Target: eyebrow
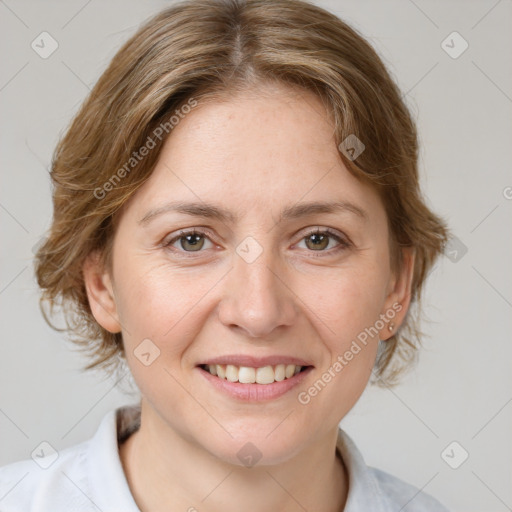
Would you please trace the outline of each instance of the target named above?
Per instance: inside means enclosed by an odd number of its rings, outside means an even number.
[[[201,202],[186,202],[174,201],[153,209],[146,213],[138,224],[145,225],[155,218],[166,213],[172,212],[184,214],[192,216],[216,219],[224,223],[235,223],[239,220],[239,216],[221,206],[213,204]],[[280,215],[278,223],[284,220],[292,220],[316,214],[350,213],[364,221],[368,221],[369,217],[366,211],[355,204],[344,201],[334,201],[330,202],[309,202],[296,204],[283,209]]]

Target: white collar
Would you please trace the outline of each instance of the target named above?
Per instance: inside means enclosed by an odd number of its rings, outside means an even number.
[[[102,420],[95,435],[90,441],[87,464],[87,472],[90,477],[91,493],[98,508],[111,512],[140,512],[131,493],[122,465],[119,454],[118,441],[138,428],[140,424],[140,405],[128,405],[109,411]],[[363,510],[370,510],[374,512],[390,512],[394,509],[393,504],[383,491],[371,468],[367,466],[360,452],[350,437],[343,430],[338,429],[337,450],[341,455],[348,473],[349,481],[349,488],[345,507],[343,512],[359,512]],[[111,483],[115,482],[115,493]]]
[[[131,493],[121,462],[118,445],[118,436],[124,434],[117,429],[121,426],[126,428],[126,419],[136,417],[140,410],[139,406],[124,406],[108,412],[102,420],[94,436],[90,441],[87,464],[87,473],[90,479],[91,494],[94,498],[95,505],[101,510],[112,512],[140,512]],[[113,487],[111,482],[116,482]]]

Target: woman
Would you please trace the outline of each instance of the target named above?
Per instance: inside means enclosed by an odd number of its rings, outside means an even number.
[[[141,393],[140,404],[112,411],[105,417],[93,439],[62,451],[56,460],[42,451],[37,465],[30,459],[0,469],[0,490],[5,510],[156,511],[162,510],[327,511],[446,511],[435,499],[391,475],[366,466],[356,446],[337,425],[358,400],[369,381],[388,386],[413,361],[417,348],[417,316],[410,306],[418,302],[424,281],[448,236],[444,223],[425,206],[418,184],[416,130],[400,94],[376,53],[358,34],[333,15],[310,4],[296,0],[196,1],[173,5],[149,21],[121,48],[90,94],[56,150],[52,168],[54,217],[49,237],[37,254],[37,279],[51,307],[62,301],[73,337],[92,357],[87,368],[102,367],[113,373],[126,363]]]

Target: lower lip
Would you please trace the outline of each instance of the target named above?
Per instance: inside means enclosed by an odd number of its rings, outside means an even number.
[[[307,376],[314,367],[309,367],[305,370],[291,377],[281,381],[270,384],[245,384],[237,382],[233,382],[214,376],[207,371],[200,367],[196,367],[204,378],[219,390],[233,398],[243,401],[250,402],[255,402],[266,401],[278,398],[282,396],[300,384]]]

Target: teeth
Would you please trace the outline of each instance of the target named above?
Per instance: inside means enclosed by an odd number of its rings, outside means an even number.
[[[274,382],[275,378],[275,374],[274,369],[270,366],[266,366],[264,367],[257,368],[256,373],[256,382],[259,384],[270,384]]]
[[[241,383],[255,383],[256,381],[256,371],[254,368],[246,367],[240,367],[238,371],[238,381]]]
[[[226,379],[231,382],[236,382],[238,381],[239,373],[238,367],[231,365],[227,365],[226,368]]]
[[[284,364],[280,364],[275,366],[275,369],[274,373],[275,373],[274,377],[276,381],[281,381],[285,379],[285,366]]]
[[[233,365],[205,365],[206,369],[213,375],[231,382],[268,384],[285,380],[292,377],[301,371],[302,366],[297,366],[293,364],[279,364],[274,366],[267,366],[258,368],[246,367],[240,367]]]
[[[295,365],[289,364],[291,365],[286,365],[285,372],[285,377],[288,378],[292,377],[294,375],[295,369]]]

